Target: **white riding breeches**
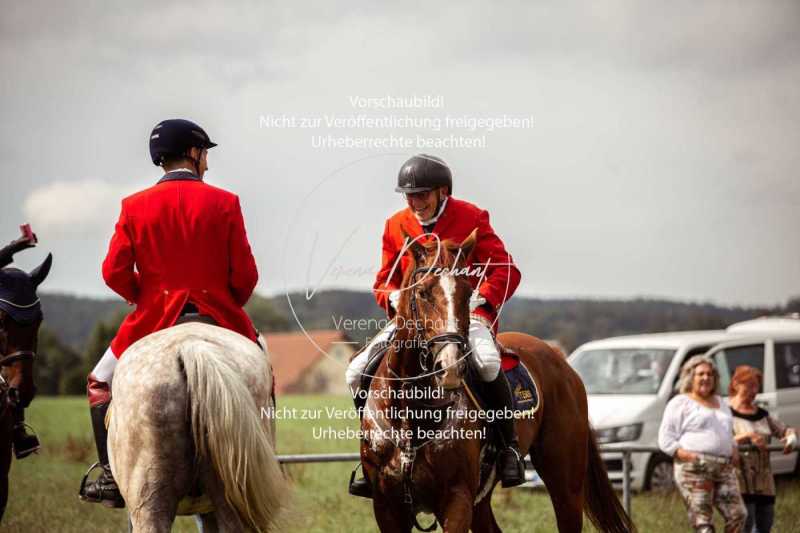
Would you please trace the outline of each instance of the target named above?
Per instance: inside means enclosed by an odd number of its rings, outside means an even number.
[[[486,382],[494,381],[500,370],[500,356],[491,332],[487,326],[481,321],[471,318],[468,331],[471,350],[470,358],[481,379]],[[374,346],[379,343],[388,341],[397,326],[391,321],[385,328],[374,337],[371,341],[350,363],[346,371],[346,382],[354,395],[358,390],[362,375],[368,364],[370,355]]]
[[[94,368],[91,373],[97,381],[110,384],[111,385],[115,368],[118,362],[118,360],[112,351],[110,347],[109,347]]]

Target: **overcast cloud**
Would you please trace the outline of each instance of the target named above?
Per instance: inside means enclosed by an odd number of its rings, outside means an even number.
[[[73,2],[3,2],[0,23],[0,92],[3,114],[0,124],[0,241],[12,240],[20,223],[31,221],[43,248],[19,259],[28,268],[52,249],[56,262],[46,289],[97,296],[110,295],[98,273],[123,196],[156,181],[161,174],[148,160],[147,140],[151,127],[164,118],[185,117],[201,123],[220,146],[211,151],[207,181],[240,194],[250,238],[263,277],[258,290],[270,294],[308,286],[368,288],[379,257],[383,219],[404,205],[393,189],[398,166],[416,149],[323,149],[312,147],[313,135],[382,137],[390,134],[442,138],[452,134],[485,138],[485,147],[428,149],[448,161],[455,173],[455,195],[485,207],[524,274],[519,293],[530,296],[656,297],[741,304],[777,304],[800,292],[800,149],[800,6],[795,2],[669,2],[536,3],[442,2],[389,7],[321,2],[287,6],[257,2],[190,3]],[[261,116],[325,117],[359,114],[428,117],[509,115],[533,118],[533,127],[493,131],[341,128],[262,128]],[[404,111],[354,109],[349,98],[387,96],[440,95],[445,108]]]

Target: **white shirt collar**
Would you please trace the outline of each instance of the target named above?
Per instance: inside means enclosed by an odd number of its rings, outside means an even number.
[[[419,218],[419,217],[415,212],[414,214],[417,219],[422,226],[428,226],[435,223],[439,219],[443,213],[447,204],[449,196],[445,196],[445,198],[442,202],[440,207],[437,213],[431,218],[427,220],[423,220]]]

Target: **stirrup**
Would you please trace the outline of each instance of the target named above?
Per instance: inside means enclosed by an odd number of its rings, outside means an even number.
[[[21,430],[23,435],[24,447],[18,447],[19,442],[13,442],[14,453],[17,460],[22,459],[40,450],[41,448],[41,444],[32,427],[27,424],[24,423],[20,424],[16,424],[13,429],[14,432]],[[29,435],[25,429],[30,428],[31,432]]]
[[[370,499],[372,498],[372,488],[365,476],[356,480],[356,474],[360,467],[363,473],[363,466],[359,464],[351,473],[348,489],[349,494]]]
[[[102,489],[100,489],[101,495],[99,498],[91,498],[86,495],[86,487],[89,476],[93,470],[99,468],[104,472],[94,481],[97,482],[105,473],[105,469],[100,461],[96,462],[90,467],[82,478],[79,490],[79,498],[83,501],[94,503],[101,503],[107,507],[118,508],[124,508],[125,504],[124,500],[117,487],[115,498],[104,498]]]

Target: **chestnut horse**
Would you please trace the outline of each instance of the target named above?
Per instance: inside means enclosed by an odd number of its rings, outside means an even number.
[[[484,419],[466,415],[478,413],[463,385],[469,351],[468,337],[470,286],[464,267],[475,243],[475,233],[461,243],[411,243],[412,267],[406,270],[398,310],[396,336],[372,380],[362,423],[365,436],[360,450],[365,473],[372,486],[374,512],[380,531],[402,533],[422,528],[416,518],[418,512],[432,513],[445,532],[500,532],[490,504],[495,477],[480,487],[480,462],[486,434]],[[534,417],[516,421],[521,451],[528,455],[549,491],[560,533],[582,531],[584,511],[599,531],[619,533],[636,530],[611,487],[588,419],[586,394],[581,380],[560,354],[535,337],[520,333],[502,333],[498,340],[507,348],[516,352],[535,380],[541,398]],[[419,400],[422,391],[444,391],[443,397],[434,399]]]
[[[34,396],[33,366],[37,347],[38,332],[42,319],[41,308],[36,293],[36,289],[48,275],[52,262],[52,256],[48,255],[41,265],[29,273],[13,268],[4,268],[12,261],[13,253],[29,246],[23,245],[14,246],[18,241],[0,251],[0,286],[3,296],[4,306],[12,310],[14,314],[0,308],[0,519],[1,521],[8,501],[8,479],[12,456],[12,440],[15,409],[28,407]]]

